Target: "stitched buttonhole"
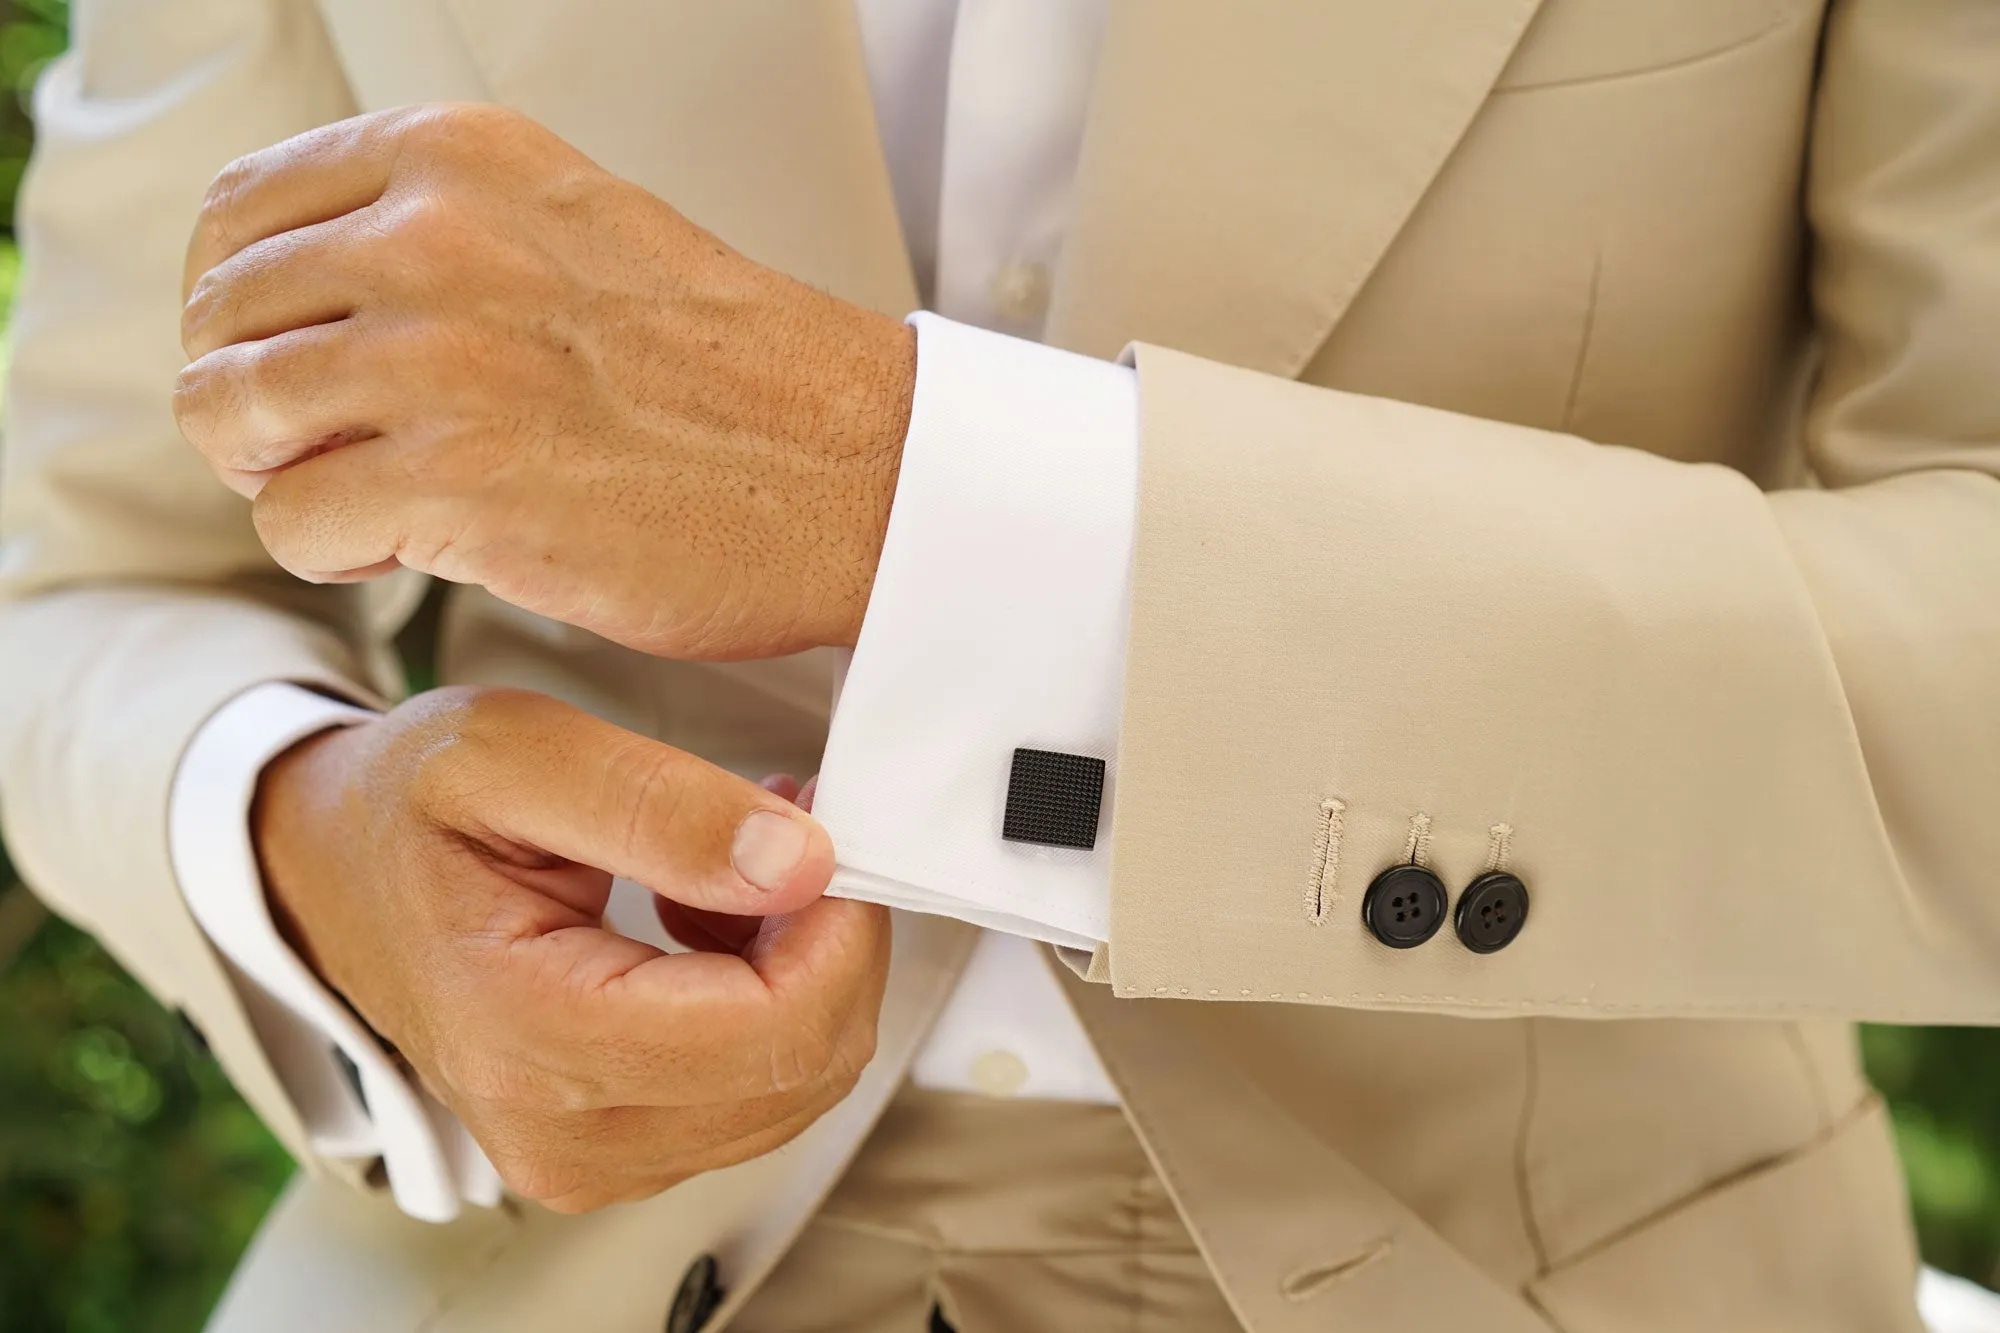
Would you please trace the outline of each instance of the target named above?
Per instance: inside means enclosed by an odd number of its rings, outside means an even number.
[[[1428,868],[1432,829],[1432,819],[1427,813],[1419,813],[1412,816],[1409,826],[1404,859],[1404,863]]]
[[[1312,864],[1304,895],[1305,914],[1309,922],[1316,925],[1324,923],[1335,906],[1340,844],[1343,832],[1344,801],[1329,797],[1321,802],[1315,833]]]

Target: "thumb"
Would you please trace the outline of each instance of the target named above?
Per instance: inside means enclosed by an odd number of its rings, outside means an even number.
[[[686,752],[625,730],[546,696],[497,691],[480,699],[481,725],[461,732],[461,744],[502,759],[511,781],[475,783],[479,809],[464,812],[504,838],[638,882],[688,907],[739,915],[764,916],[793,912],[822,896],[835,866],[832,842],[821,824],[780,796]]]

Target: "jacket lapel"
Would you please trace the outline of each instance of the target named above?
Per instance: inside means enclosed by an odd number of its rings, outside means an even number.
[[[1075,220],[1052,305],[1047,336],[1060,345],[1108,358],[1136,339],[1268,372],[1295,375],[1340,319],[1481,106],[1542,0],[1139,0],[1113,0],[1080,171]]]
[[[1050,342],[1108,357],[1132,339],[1150,341],[1273,373],[1296,374],[1334,327],[1470,123],[1543,0],[1236,0],[1112,0],[1078,186],[1076,215],[1048,325]],[[389,101],[465,96],[473,85],[542,121],[616,172],[650,189],[747,254],[840,295],[896,314],[915,307],[916,294],[877,133],[851,0],[569,0],[325,0],[337,41],[340,12],[382,10],[394,41],[340,42],[351,69],[385,71]],[[398,53],[447,48],[443,41],[411,42],[409,11],[441,6],[463,38],[448,64]]]
[[[880,143],[851,0],[476,0],[444,0],[493,99],[526,112],[615,172],[655,193],[750,257],[851,300],[901,316],[918,303]]]

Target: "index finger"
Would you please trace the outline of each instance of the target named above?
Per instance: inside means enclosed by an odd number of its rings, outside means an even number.
[[[362,115],[313,129],[232,161],[210,185],[186,254],[183,283],[184,302],[204,274],[251,244],[298,228],[338,218],[378,201],[386,189],[403,137],[412,119],[409,107]]]

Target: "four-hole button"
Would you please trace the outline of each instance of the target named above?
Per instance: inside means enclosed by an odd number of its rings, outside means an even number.
[[[1505,947],[1520,933],[1528,915],[1529,899],[1525,886],[1517,876],[1504,871],[1493,871],[1480,876],[1471,883],[1460,897],[1454,920],[1456,932],[1464,945],[1475,953],[1489,954]]]
[[[1397,949],[1414,948],[1432,937],[1445,919],[1446,891],[1438,877],[1427,868],[1412,864],[1395,865],[1379,874],[1370,885],[1363,899],[1363,918],[1369,930],[1384,944]]]

